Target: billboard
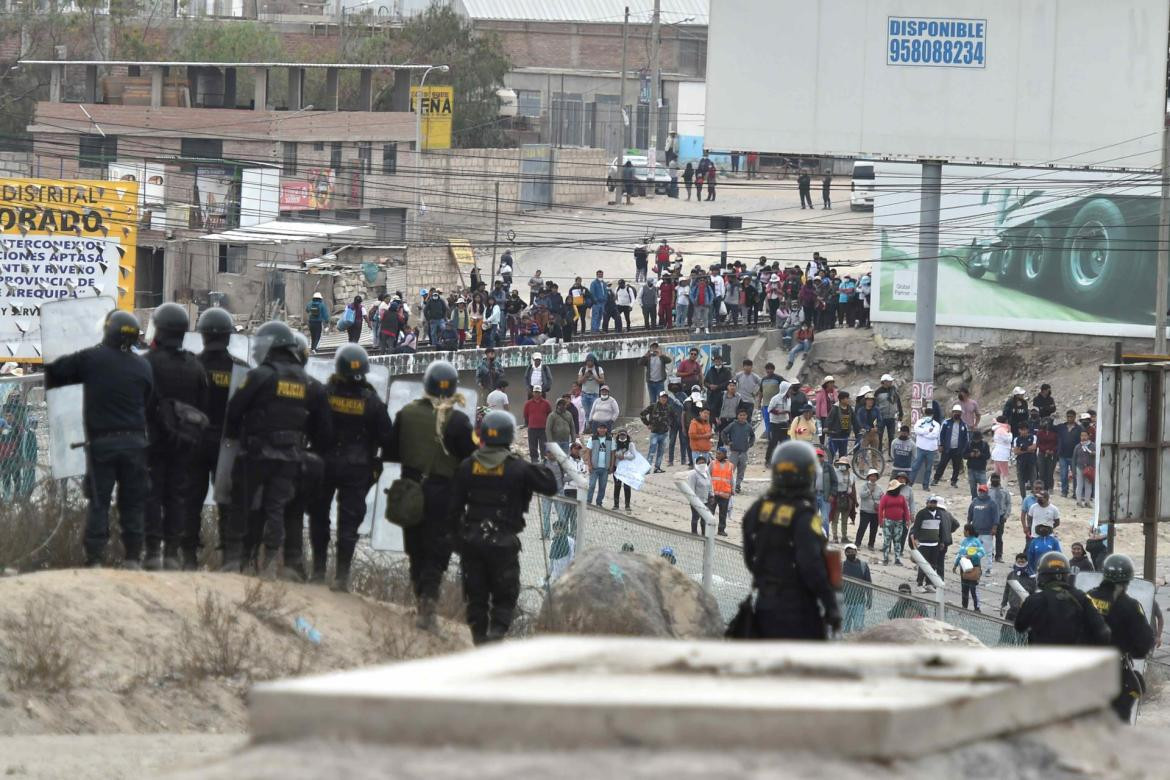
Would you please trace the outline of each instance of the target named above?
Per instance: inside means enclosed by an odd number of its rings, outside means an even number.
[[[139,205],[140,227],[158,231],[164,230],[169,226],[166,205],[166,170],[164,165],[153,163],[109,163],[108,168],[108,178],[113,181],[139,182]],[[174,227],[186,226],[175,223]]]
[[[286,177],[281,179],[279,206],[280,210],[333,210],[336,179],[334,170],[330,168],[306,168],[304,177]]]
[[[802,154],[1020,164],[1055,162],[1064,167],[1087,165],[1148,169],[1160,165],[1160,133],[1166,109],[1164,75],[1169,4],[1160,0],[743,0],[712,2],[708,45],[705,143],[709,148]]]
[[[41,362],[40,306],[48,301],[75,298],[115,298],[120,309],[132,310],[134,302],[136,249],[139,212],[139,183],[134,181],[6,179],[0,188],[0,359],[17,358],[23,362]]]
[[[454,88],[448,85],[427,85],[425,89],[425,96],[423,101],[422,136],[423,149],[443,149],[450,148],[452,142],[453,102]],[[419,87],[412,86],[410,90],[411,111],[415,111],[418,104]]]
[[[944,165],[940,215],[937,323],[947,325],[1119,336],[1153,336],[1159,185],[1157,175],[1114,172],[1086,172]],[[874,229],[877,238],[873,267],[872,320],[910,323],[915,321],[919,224],[918,164],[876,163]]]

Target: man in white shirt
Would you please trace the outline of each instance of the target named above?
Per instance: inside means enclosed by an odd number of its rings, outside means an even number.
[[[911,485],[916,480],[919,469],[923,468],[923,491],[930,491],[930,480],[936,458],[938,454],[941,425],[931,417],[932,407],[930,401],[924,401],[922,409],[922,415],[913,428],[916,446],[915,456],[911,467],[910,480]]]
[[[1057,507],[1050,503],[1048,494],[1045,490],[1036,493],[1036,502],[1027,510],[1032,537],[1036,535],[1036,528],[1040,525],[1045,525],[1054,529],[1060,525],[1060,513]]]
[[[509,411],[509,399],[505,391],[508,385],[507,380],[500,380],[495,388],[487,395],[485,403],[489,410]]]

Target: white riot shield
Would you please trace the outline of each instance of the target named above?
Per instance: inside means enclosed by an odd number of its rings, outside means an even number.
[[[1127,587],[1126,593],[1139,603],[1147,618],[1152,624],[1154,604],[1158,588],[1152,583],[1142,579],[1134,578]],[[1086,594],[1103,583],[1103,573],[1095,571],[1078,572],[1075,577],[1075,587]],[[1132,659],[1135,670],[1144,674],[1147,664],[1145,659]]]
[[[43,304],[40,308],[41,354],[46,364],[64,356],[101,343],[105,319],[117,306],[111,297],[64,299]],[[83,387],[79,384],[52,389],[46,394],[51,472],[54,479],[86,475],[87,470],[83,402]]]
[[[370,539],[371,546],[374,550],[401,552],[404,548],[401,527],[387,521],[383,511],[366,515],[371,518]],[[390,383],[387,404],[391,420],[410,401],[423,396],[424,387],[421,381],[396,380]],[[478,396],[476,388],[458,387],[456,393],[462,396],[462,402],[457,404],[456,408],[465,413],[474,427]],[[386,463],[381,479],[376,487],[379,495],[384,501],[385,491],[401,474],[401,466],[396,463]]]
[[[232,488],[231,477],[234,464],[239,452],[239,443],[229,441],[225,436],[221,441],[221,448],[217,459],[214,489],[214,502],[222,504],[230,504]],[[233,367],[228,396],[229,400],[242,383],[249,369],[251,352],[250,337],[242,334],[232,334],[229,339],[228,352],[238,363]]]
[[[394,469],[397,475],[397,464],[386,464],[386,468],[383,472],[379,482],[372,486],[366,498],[366,513],[362,524],[359,528],[359,534],[366,535],[370,534],[374,519],[377,515],[383,494],[382,490],[388,488],[394,478],[387,478],[387,471]],[[373,386],[379,397],[385,404],[388,400],[389,368],[381,365],[372,365],[366,379]],[[334,371],[335,361],[327,358],[310,358],[306,365],[306,372],[313,378],[325,384]],[[337,516],[336,509],[336,501],[330,506],[330,520],[331,528],[336,529]],[[395,549],[402,550],[401,540]]]

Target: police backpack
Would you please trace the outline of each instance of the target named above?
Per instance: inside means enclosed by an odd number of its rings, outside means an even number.
[[[158,425],[167,443],[182,447],[189,447],[201,443],[205,430],[211,425],[208,416],[201,410],[194,406],[173,398],[164,398],[158,402]]]

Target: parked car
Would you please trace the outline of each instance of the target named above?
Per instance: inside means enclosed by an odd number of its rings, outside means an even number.
[[[635,187],[635,194],[645,197],[649,184],[653,181],[654,193],[659,194],[666,194],[670,180],[669,174],[665,166],[661,164],[655,165],[652,178],[648,171],[648,160],[646,156],[640,155],[626,155],[612,160],[607,176],[606,185],[608,190],[612,192],[622,184],[622,169],[626,161],[630,161],[634,169]]]

